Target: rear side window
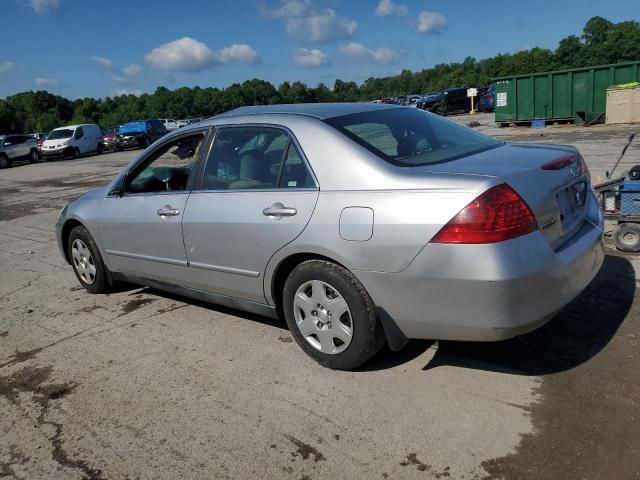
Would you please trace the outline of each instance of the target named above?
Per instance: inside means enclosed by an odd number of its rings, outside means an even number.
[[[440,117],[417,109],[399,108],[360,113],[331,118],[324,121],[351,139],[385,160],[399,166],[420,166],[450,161],[500,146],[502,142]]]
[[[289,142],[287,153],[282,169],[282,171],[279,183],[279,187],[288,189],[295,188],[311,188],[315,187],[314,181],[296,146],[293,142]]]

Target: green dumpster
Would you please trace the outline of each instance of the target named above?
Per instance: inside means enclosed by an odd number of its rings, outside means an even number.
[[[590,117],[606,112],[606,89],[612,85],[640,81],[640,61],[556,71],[495,78],[496,94],[495,121],[498,123],[529,122],[535,119],[560,120],[572,120],[578,112]]]

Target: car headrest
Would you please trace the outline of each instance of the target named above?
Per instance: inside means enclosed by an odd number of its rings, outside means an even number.
[[[429,148],[429,143],[427,139],[423,135],[419,134],[411,134],[403,138],[402,138],[397,147],[397,151],[399,156],[408,156],[427,149]]]

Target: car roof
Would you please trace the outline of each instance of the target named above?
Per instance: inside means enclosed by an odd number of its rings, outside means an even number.
[[[334,117],[364,112],[398,108],[406,108],[396,105],[365,103],[303,103],[301,104],[286,104],[240,107],[216,116],[211,119],[235,116],[274,114],[300,115],[317,118],[322,120]]]

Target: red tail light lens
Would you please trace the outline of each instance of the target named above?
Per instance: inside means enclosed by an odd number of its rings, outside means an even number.
[[[507,184],[501,184],[486,191],[470,203],[439,231],[431,241],[433,243],[480,244],[500,242],[530,233],[537,230],[537,225],[532,211],[523,199]]]

